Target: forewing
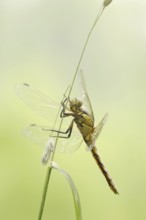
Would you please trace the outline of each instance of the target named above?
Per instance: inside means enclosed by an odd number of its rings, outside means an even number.
[[[90,116],[93,120],[94,122],[94,116],[92,107],[91,102],[89,98],[86,86],[84,77],[83,72],[84,71],[80,70],[79,75],[79,84],[81,91],[83,104],[85,107],[85,109]]]
[[[18,84],[16,87],[16,92],[21,99],[32,109],[37,113],[42,116],[50,120],[54,115],[54,111],[55,109],[57,113],[57,109],[59,109],[59,105],[48,97],[48,96],[44,94],[38,90],[30,86],[29,84],[24,83],[22,84]]]

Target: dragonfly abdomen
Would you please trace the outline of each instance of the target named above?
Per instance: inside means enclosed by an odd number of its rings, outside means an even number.
[[[93,149],[91,151],[94,158],[100,169],[105,177],[108,184],[111,189],[115,194],[119,194],[110,176],[104,165],[101,160],[101,159],[98,154],[97,151],[96,147],[93,147]]]

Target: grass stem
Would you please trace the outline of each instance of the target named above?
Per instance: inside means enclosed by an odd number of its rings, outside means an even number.
[[[70,88],[65,92],[65,96],[67,92],[68,93],[67,98],[67,100],[69,100],[76,78],[78,71],[87,47],[87,45],[89,41],[91,35],[97,23],[103,12],[105,8],[105,6],[103,3],[100,8],[99,12],[93,23],[93,24],[88,34],[83,47],[75,72],[73,76],[73,80],[72,80]],[[46,197],[50,179],[51,175],[51,172],[52,168],[50,165],[47,170],[47,172],[44,186],[42,198],[40,208],[38,219],[38,220],[42,220],[42,216],[43,214]],[[77,220],[81,220],[81,210],[80,203],[78,203],[78,193],[75,191],[74,193],[73,189],[72,189],[75,206],[76,214],[76,218]],[[71,185],[72,181],[69,175],[64,171],[64,176],[65,174],[67,178],[69,183],[70,183]],[[58,130],[59,130],[60,132],[63,121],[64,118],[61,118]],[[58,132],[55,143],[55,146],[57,146],[57,142],[59,137],[59,132]],[[51,159],[51,163],[53,161],[55,153],[55,149]],[[56,118],[55,120],[55,124],[59,114],[60,113],[58,113]],[[60,105],[59,111],[57,112],[60,112],[61,107]],[[63,99],[64,101],[64,96]],[[67,101],[66,104],[67,106]],[[75,187],[74,188],[75,190]]]
[[[49,184],[50,177],[51,175],[52,167],[49,166],[47,170],[46,177],[44,185],[43,192],[42,196],[40,209],[38,219],[39,220],[43,219],[42,218],[43,213],[44,209],[44,206],[46,199],[47,192]]]

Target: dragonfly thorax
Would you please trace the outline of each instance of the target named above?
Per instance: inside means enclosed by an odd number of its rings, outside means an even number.
[[[69,101],[70,110],[74,112],[77,112],[81,110],[81,106],[83,105],[82,101],[78,100],[80,99],[75,98]]]

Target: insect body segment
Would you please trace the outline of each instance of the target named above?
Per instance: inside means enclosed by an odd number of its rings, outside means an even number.
[[[93,156],[101,171],[105,177],[108,184],[111,189],[115,194],[119,194],[110,176],[103,163],[102,162],[100,157],[98,153],[97,154],[97,150],[96,147],[93,147],[92,151],[91,149],[91,152]]]
[[[77,127],[81,133],[83,137],[84,140],[89,147],[90,144],[89,143],[92,137],[91,133],[92,134],[94,130],[94,125],[92,120],[88,115],[87,113],[81,112],[80,113],[77,117],[76,116],[74,120],[77,126]]]
[[[74,118],[70,126],[70,127],[71,128],[66,131],[70,132],[70,136],[73,126],[73,122],[75,122],[77,126],[77,127],[82,135],[83,138],[85,142],[88,146],[91,144],[92,134],[94,130],[94,123],[92,119],[88,114],[88,113],[84,111],[82,107],[83,103],[79,100],[77,99],[73,99],[69,101],[69,108],[66,108],[70,110],[71,111],[66,113],[65,110],[66,109],[65,106],[66,98],[65,100],[62,104],[62,108],[63,107],[61,114],[61,117],[65,117],[70,116],[74,117]]]

